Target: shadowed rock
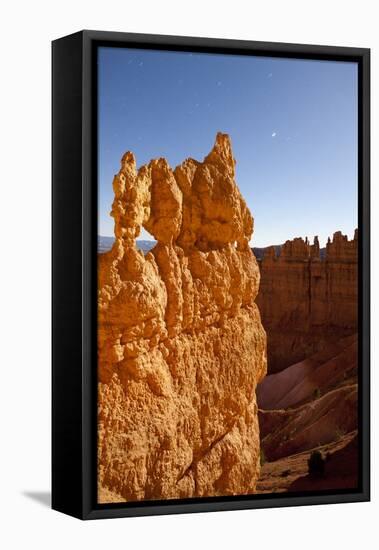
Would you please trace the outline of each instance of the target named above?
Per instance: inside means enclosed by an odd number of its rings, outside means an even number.
[[[324,257],[320,257],[319,241],[316,236],[312,245],[306,240],[298,238],[285,242],[277,255],[273,247],[265,249],[264,256],[260,262],[261,282],[257,301],[267,335],[267,346],[269,373],[275,373],[322,350],[327,346],[346,336],[356,333],[358,324],[358,234],[356,230],[354,239],[350,240],[339,232],[334,233],[333,240],[328,241]]]

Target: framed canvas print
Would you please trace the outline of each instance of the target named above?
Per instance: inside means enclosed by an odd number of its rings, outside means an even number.
[[[369,55],[367,49],[85,31],[53,41],[53,401],[52,508],[83,519],[363,501],[369,500]]]

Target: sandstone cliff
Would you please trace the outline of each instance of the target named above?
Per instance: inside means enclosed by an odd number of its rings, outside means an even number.
[[[255,301],[259,285],[259,268],[249,246],[254,222],[234,180],[235,164],[228,135],[218,134],[214,148],[202,163],[189,158],[173,171],[165,159],[154,160],[137,170],[134,155],[129,152],[125,154],[113,184],[115,196],[112,211],[115,222],[115,243],[109,252],[99,255],[98,340],[98,461],[99,501],[178,498],[250,493],[254,492],[259,470],[260,445],[255,388],[266,372],[266,338]],[[142,226],[158,240],[156,246],[146,256],[135,247]]]
[[[274,247],[268,247],[260,263],[261,275],[260,291],[256,300],[260,310],[263,324],[267,333],[268,359],[269,372],[276,372],[321,350],[326,346],[357,331],[358,301],[358,271],[357,267],[358,245],[358,236],[356,230],[354,239],[350,241],[339,232],[334,233],[333,241],[328,241],[324,258],[320,259],[320,249],[317,236],[312,245],[306,240],[299,238],[285,242],[278,256]]]

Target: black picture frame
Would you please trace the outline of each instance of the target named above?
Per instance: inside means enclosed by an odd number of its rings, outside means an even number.
[[[52,140],[53,222],[52,279],[52,508],[81,519],[87,519],[291,506],[368,501],[370,497],[370,49],[307,45],[93,31],[85,30],[52,42]],[[358,204],[359,212],[359,407],[360,485],[358,490],[308,494],[255,495],[231,497],[139,502],[103,505],[96,502],[96,395],[97,375],[96,364],[97,172],[96,48],[101,45],[153,49],[325,60],[353,61],[358,63],[359,92],[358,148],[359,196]]]

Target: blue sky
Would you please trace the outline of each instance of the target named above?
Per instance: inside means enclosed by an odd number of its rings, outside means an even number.
[[[255,231],[251,242],[254,247],[279,244],[290,238],[319,235],[321,246],[334,231],[340,230],[352,237],[357,220],[357,65],[352,63],[157,51],[116,48],[99,48],[98,114],[99,128],[99,235],[113,236],[113,219],[109,215],[113,198],[112,181],[119,168],[121,156],[128,150],[134,151],[139,166],[164,155],[173,168],[189,156],[201,161],[212,148],[217,131],[230,134],[236,163],[236,180],[255,220]],[[150,237],[144,231],[140,238]]]

